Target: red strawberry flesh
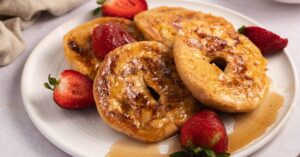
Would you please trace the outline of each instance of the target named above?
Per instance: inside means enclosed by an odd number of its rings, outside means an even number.
[[[182,126],[181,131],[181,144],[184,146],[189,147],[191,143],[193,146],[197,146],[203,148],[209,148],[213,149],[216,153],[223,153],[227,151],[228,147],[228,139],[226,131],[224,126],[222,122],[216,113],[210,110],[202,110],[191,118]]]
[[[60,79],[58,84],[55,88],[54,90],[53,97],[54,100],[60,107],[68,109],[80,109],[87,108],[94,105],[93,92],[92,94],[93,88],[93,81],[79,72],[72,70],[66,70],[61,73]]]
[[[95,56],[102,60],[108,53],[118,47],[135,41],[135,39],[118,24],[108,23],[106,24],[100,25],[95,28],[94,29],[92,33],[92,44],[93,52]]]
[[[263,28],[262,28],[255,26],[250,26],[242,29],[242,33],[250,39],[261,51],[263,55],[268,55],[273,54],[282,50],[286,47],[288,43],[288,39],[280,37],[280,36],[274,33]]]
[[[138,13],[142,11],[147,10],[148,7],[146,1],[144,0],[107,0],[103,3],[102,10],[103,16],[124,17],[123,18],[133,19],[134,16]]]

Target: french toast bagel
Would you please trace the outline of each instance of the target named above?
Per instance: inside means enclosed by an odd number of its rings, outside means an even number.
[[[179,7],[169,7],[164,6],[156,8],[150,10],[144,11],[140,13],[135,16],[134,21],[138,28],[143,34],[147,40],[152,40],[160,42],[166,45],[167,47],[172,48],[178,31],[182,28],[182,23],[186,21],[199,20],[203,20],[208,22],[208,23],[221,25],[226,28],[233,29],[233,25],[224,19],[225,18],[215,16],[198,11],[194,11]]]
[[[246,112],[254,110],[264,97],[268,90],[269,84],[266,74],[266,69],[267,61],[261,54],[259,49],[246,37],[219,24],[212,24],[202,20],[194,20],[183,24],[183,28],[178,33],[174,44],[173,53],[177,70],[182,80],[186,86],[193,95],[195,97],[205,105],[227,112]]]
[[[171,56],[172,54],[167,47],[160,43],[153,41],[144,41],[128,44],[120,47],[110,52],[105,58],[100,67],[94,82],[94,87],[93,89],[94,97],[98,111],[103,120],[112,128],[136,139],[147,142],[155,142],[160,141],[169,137],[176,133],[185,121],[197,111],[197,106],[196,101],[181,81],[176,71],[174,61]]]

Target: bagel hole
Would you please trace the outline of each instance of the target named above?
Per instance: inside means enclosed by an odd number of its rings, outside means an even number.
[[[220,69],[223,71],[224,71],[227,65],[227,61],[225,59],[218,57],[216,58],[214,58],[210,63],[210,64],[214,64]]]
[[[159,100],[160,96],[152,87],[148,86],[147,87],[151,94],[153,98],[157,101]]]

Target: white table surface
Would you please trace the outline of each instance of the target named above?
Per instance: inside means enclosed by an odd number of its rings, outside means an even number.
[[[24,31],[24,38],[28,48],[11,64],[4,67],[0,67],[0,151],[0,157],[16,156],[25,157],[39,157],[43,156],[56,157],[64,157],[69,156],[47,140],[35,127],[27,115],[21,99],[20,90],[20,80],[23,67],[27,58],[37,43],[52,30],[67,20],[83,12],[86,12],[96,7],[95,2],[92,0],[71,12],[63,16],[55,18],[50,15],[45,14],[40,18],[36,24]],[[255,20],[269,29],[289,39],[288,50],[298,68],[297,71],[299,76],[300,64],[300,5],[293,5],[277,3],[270,0],[211,0],[210,2],[235,10]],[[296,105],[292,114],[286,125],[278,135],[269,143],[251,156],[260,157],[296,157],[300,152],[300,106]]]

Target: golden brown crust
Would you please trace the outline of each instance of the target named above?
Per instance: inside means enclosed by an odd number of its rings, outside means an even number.
[[[196,112],[196,101],[186,89],[180,79],[176,71],[173,59],[171,58],[171,54],[164,45],[153,41],[145,41],[125,45],[116,49],[108,54],[101,65],[94,82],[94,96],[98,111],[103,120],[111,127],[125,134],[141,141],[152,142],[160,141],[171,136],[178,131],[179,127],[191,116]]]
[[[107,17],[101,17],[83,24],[75,28],[69,32],[65,35],[63,41],[65,57],[72,67],[85,75],[89,76],[93,80],[97,72],[99,66],[102,61],[95,57],[92,51],[91,40],[91,33],[93,29],[97,26],[101,24],[110,23],[117,23],[133,36],[137,40],[141,40],[142,36],[140,32],[136,29],[135,25],[132,21],[125,19],[121,18]]]
[[[182,23],[186,21],[199,20],[204,20],[216,24],[221,25],[226,28],[231,29],[234,27],[231,24],[221,17],[213,16],[210,14],[203,13],[199,11],[194,11],[179,7],[169,7],[163,6],[142,12],[135,16],[134,21],[138,28],[143,34],[146,39],[160,42],[166,45],[167,47],[172,48],[174,43],[177,32],[182,28]]]
[[[182,24],[184,25],[177,35],[174,45],[174,49],[173,53],[177,69],[180,76],[186,86],[195,97],[205,105],[227,112],[245,112],[253,110],[261,101],[268,89],[269,83],[265,72],[267,62],[261,54],[258,48],[244,36],[238,33],[233,29],[229,29],[221,25],[203,20],[195,20]],[[223,66],[225,67],[224,71],[216,65],[223,64],[218,66]]]

